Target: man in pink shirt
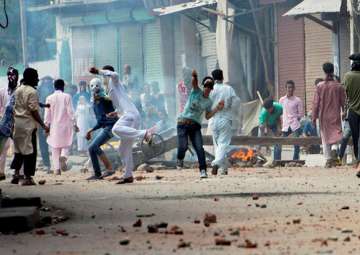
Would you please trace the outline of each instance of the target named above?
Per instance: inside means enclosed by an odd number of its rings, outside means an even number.
[[[286,95],[279,99],[279,103],[283,106],[282,125],[282,131],[283,137],[287,137],[292,134],[296,137],[299,137],[301,134],[301,128],[300,121],[304,114],[303,104],[302,100],[294,95],[295,85],[294,81],[290,80],[287,81],[285,86],[286,90]],[[300,156],[300,146],[294,145],[294,151],[293,160],[299,160]]]
[[[47,141],[51,148],[52,152],[52,161],[55,174],[60,175],[62,170],[67,170],[66,163],[70,148],[72,144],[73,140],[73,130],[78,131],[78,127],[76,125],[73,109],[71,97],[69,94],[64,93],[64,87],[65,85],[63,80],[59,79],[54,82],[55,92],[51,95],[47,97],[46,102],[50,107],[45,110],[45,122],[48,127],[50,127],[50,132]]]
[[[338,158],[337,151],[339,142],[342,140],[342,120],[341,116],[345,109],[346,99],[346,95],[344,87],[336,80],[334,73],[334,65],[331,63],[325,63],[323,66],[323,70],[325,74],[325,78],[323,82],[319,83],[316,89],[314,96],[312,110],[313,115],[312,120],[315,127],[316,120],[319,119],[321,139],[322,139],[323,150],[326,161],[325,168],[330,168],[336,166]]]

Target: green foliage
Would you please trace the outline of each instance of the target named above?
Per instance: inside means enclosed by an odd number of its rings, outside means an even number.
[[[28,28],[27,30],[28,36],[27,40],[28,52],[28,58],[30,62],[46,60],[54,58],[56,51],[56,44],[54,40],[50,42],[45,39],[54,39],[56,32],[55,15],[50,12],[27,12],[27,24]],[[27,2],[28,6],[41,5],[45,5],[49,4],[50,0],[32,0]]]
[[[56,46],[55,42],[47,42],[46,38],[55,38],[56,29],[55,22],[55,14],[48,12],[32,12],[26,11],[27,31],[27,40],[28,60],[29,62],[45,60],[53,58],[56,52]],[[7,9],[9,17],[9,26],[5,29],[0,29],[0,66],[2,64],[6,66],[13,64],[22,62],[21,33],[19,0],[7,0]],[[48,0],[26,0],[24,2],[26,10],[30,6],[48,5],[51,2]],[[0,22],[3,22],[4,18],[2,7],[2,0],[0,0]]]
[[[0,63],[7,65],[17,63],[21,61],[21,44],[20,24],[19,5],[19,1],[11,0],[13,1],[7,1],[7,10],[9,18],[9,26],[5,29],[0,29]],[[4,2],[0,1],[1,8],[0,9],[0,19],[2,23],[5,19],[4,13],[2,7]]]

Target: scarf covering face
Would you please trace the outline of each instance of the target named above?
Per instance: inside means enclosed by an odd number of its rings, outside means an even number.
[[[90,82],[90,87],[91,93],[92,95],[91,100],[94,101],[94,97],[106,97],[106,94],[104,88],[102,86],[101,80],[98,78],[93,78]]]

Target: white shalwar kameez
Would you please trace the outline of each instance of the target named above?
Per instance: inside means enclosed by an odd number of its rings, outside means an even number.
[[[77,145],[78,151],[84,152],[83,151],[88,151],[88,142],[86,138],[87,131],[91,128],[92,124],[92,117],[93,113],[91,107],[85,102],[85,98],[81,96],[75,113],[76,118],[76,122],[79,129],[79,131],[77,134]]]
[[[217,165],[220,170],[227,171],[228,165],[226,158],[226,154],[228,151],[232,136],[232,129],[233,113],[232,106],[237,97],[234,90],[230,85],[217,83],[214,86],[214,88],[210,94],[210,98],[213,102],[212,109],[216,108],[220,101],[224,101],[224,108],[213,116],[209,123],[209,126],[212,131],[214,149],[215,153],[215,158],[212,162],[212,166]]]
[[[108,89],[108,93],[112,101],[114,107],[117,111],[123,113],[119,119],[114,125],[112,129],[113,134],[119,138],[120,140],[119,152],[125,167],[125,173],[123,177],[126,178],[132,177],[132,173],[134,168],[132,149],[134,143],[137,138],[144,138],[147,130],[139,130],[141,119],[140,114],[136,107],[127,94],[124,85],[120,82],[118,73],[107,70],[99,70],[101,75],[110,77]]]

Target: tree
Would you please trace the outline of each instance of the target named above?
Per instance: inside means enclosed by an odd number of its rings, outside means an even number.
[[[21,61],[21,39],[20,28],[19,1],[11,1],[11,5],[7,0],[7,11],[9,19],[9,26],[5,29],[0,29],[0,64],[8,65],[17,63]],[[4,19],[3,11],[1,8],[0,15],[1,23]],[[2,7],[2,1],[0,1]]]
[[[26,38],[28,53],[28,61],[37,61],[50,59],[54,57],[56,52],[56,47],[55,42],[49,43],[45,40],[48,38],[55,38],[56,29],[55,24],[55,16],[49,12],[43,12],[41,13],[28,11],[29,6],[33,6],[46,5],[50,4],[50,0],[20,0],[20,1],[24,1],[26,11],[27,33],[27,38]],[[21,33],[19,0],[11,0],[6,2],[7,4],[7,10],[9,18],[9,26],[5,29],[0,29],[0,64],[6,65],[5,66],[22,62]],[[3,16],[0,10],[0,19],[2,22]],[[0,0],[0,4],[2,5],[2,1]]]
[[[56,51],[56,46],[55,41],[50,42],[46,40],[50,38],[55,38],[56,30],[55,16],[50,12],[44,11],[40,13],[35,11],[36,12],[27,12],[27,36],[28,58],[29,62],[46,60],[54,58]],[[42,6],[50,4],[50,0],[33,0],[29,1],[26,1],[26,6]]]

